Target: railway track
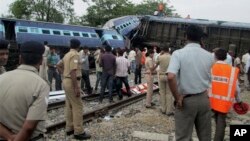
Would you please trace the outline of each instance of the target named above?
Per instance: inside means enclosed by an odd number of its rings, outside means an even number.
[[[46,111],[49,111],[63,107],[65,104],[65,100],[61,100],[63,101],[54,102],[49,104],[48,106],[48,110]],[[93,94],[84,96],[83,95],[82,100],[91,101],[98,99],[100,95],[100,93],[96,93],[98,94]],[[108,92],[105,92],[104,95],[104,97],[107,97],[108,96]],[[113,93],[113,96],[117,94],[118,93]]]
[[[91,120],[104,115],[108,113],[109,111],[114,110],[118,110],[122,108],[137,102],[143,99],[147,95],[144,93],[142,94],[135,95],[133,96],[120,101],[113,103],[103,107],[95,109],[95,110],[87,112],[83,114],[83,118],[84,122],[91,121]],[[61,122],[56,123],[47,127],[47,131],[48,133],[61,128],[64,128],[66,123],[65,121],[61,121]],[[153,91],[157,91],[159,90],[158,88]]]

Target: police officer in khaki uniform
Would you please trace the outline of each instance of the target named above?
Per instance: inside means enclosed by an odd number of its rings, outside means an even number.
[[[157,60],[155,68],[159,66],[159,83],[160,99],[161,111],[163,114],[167,114],[169,116],[173,114],[173,110],[172,106],[173,102],[173,98],[169,90],[169,89],[166,72],[169,64],[170,60],[171,57],[169,53],[169,49],[168,47],[164,47],[163,49],[162,47],[162,51]]]
[[[4,73],[5,71],[6,73],[5,67],[4,69],[4,65],[6,65],[8,60],[9,49],[8,51],[9,42],[5,40],[0,40],[0,75]]]
[[[147,87],[146,102],[146,108],[153,108],[151,107],[155,104],[152,103],[153,85],[153,79],[154,79],[153,75],[157,73],[154,70],[154,63],[153,59],[154,55],[154,51],[153,50],[149,50],[146,54],[145,69],[145,76],[147,83]]]
[[[66,97],[66,109],[65,113],[66,117],[66,129],[67,135],[74,133],[74,134],[75,139],[79,139],[82,140],[91,138],[90,134],[85,133],[83,127],[83,117],[82,119],[83,111],[83,105],[80,94],[81,90],[80,83],[81,85],[81,70],[80,57],[78,51],[80,47],[80,41],[76,39],[71,39],[70,44],[70,50],[58,64],[57,67],[61,73],[62,71],[63,73],[63,86],[65,91]]]
[[[42,55],[45,49],[43,45],[37,42],[29,41],[21,45],[20,50],[20,59],[21,65],[17,69],[13,71],[7,72],[1,75],[0,80],[0,114],[1,112],[0,121],[0,139],[11,140],[15,139],[16,140],[24,141],[29,140],[43,140],[43,134],[46,130],[44,121],[47,119],[47,110],[49,90],[49,85],[39,76],[38,71],[43,59]]]

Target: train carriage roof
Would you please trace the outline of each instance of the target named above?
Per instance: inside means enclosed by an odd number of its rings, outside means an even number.
[[[147,16],[143,18],[150,21],[163,22],[170,23],[168,22],[177,23],[181,23],[194,24],[209,25],[216,25],[219,23],[216,21],[212,21],[200,19],[186,19],[182,18],[166,17],[162,17],[147,15],[149,16]]]
[[[121,17],[120,17],[112,19],[105,23],[106,24],[102,27],[105,29],[109,29],[113,27],[118,25],[123,24],[123,23],[133,19],[138,18],[137,16],[123,16]]]
[[[59,29],[63,30],[64,29],[74,31],[92,32],[94,32],[95,28],[86,26],[69,25],[65,24],[58,23],[46,22],[37,21],[33,21],[18,19],[14,19],[0,18],[0,21],[6,20],[7,21],[12,21],[17,22],[15,23],[19,26],[22,26],[35,27],[46,28]]]
[[[219,25],[226,27],[235,28],[245,28],[249,29],[250,27],[250,23],[246,23],[232,22],[223,22]]]

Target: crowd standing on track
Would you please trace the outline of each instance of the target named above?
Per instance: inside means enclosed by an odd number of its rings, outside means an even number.
[[[96,70],[96,81],[94,89],[94,93],[97,93],[99,82],[101,87],[99,102],[103,102],[105,89],[108,88],[109,96],[109,102],[114,103],[112,92],[116,91],[118,95],[118,100],[123,100],[122,87],[124,83],[127,95],[129,98],[132,94],[128,78],[131,71],[134,76],[134,85],[141,84],[141,71],[145,66],[145,75],[147,91],[145,108],[150,108],[155,109],[155,105],[152,101],[154,77],[158,78],[160,96],[159,99],[161,113],[168,116],[174,115],[175,121],[175,139],[178,141],[184,141],[192,139],[193,126],[195,126],[199,140],[206,141],[211,141],[212,137],[211,132],[211,116],[215,118],[216,128],[214,139],[216,141],[220,141],[224,139],[227,115],[234,99],[244,111],[240,97],[239,76],[240,70],[243,70],[245,87],[250,90],[249,82],[250,80],[250,50],[242,56],[242,65],[239,57],[234,55],[231,51],[227,51],[220,48],[215,48],[212,54],[203,49],[204,45],[202,41],[204,33],[199,26],[192,25],[187,28],[186,35],[187,43],[183,48],[175,51],[170,55],[168,46],[163,46],[160,53],[158,47],[154,46],[149,50],[145,47],[142,52],[138,46],[130,49],[112,48],[109,44],[104,47],[98,47],[94,54]],[[83,105],[81,97],[82,91],[87,87],[87,94],[93,94],[89,78],[90,62],[90,53],[89,48],[85,46],[79,51],[81,44],[78,39],[70,39],[70,51],[60,58],[55,47],[48,47],[48,43],[46,40],[43,45],[37,42],[32,41],[23,43],[20,48],[21,64],[15,71],[5,72],[4,66],[7,63],[9,50],[9,42],[4,40],[0,40],[0,114],[0,140],[44,140],[45,127],[44,120],[46,121],[49,89],[52,90],[52,79],[55,78],[55,90],[62,90],[61,82],[65,91],[66,99],[65,98],[66,135],[74,134],[74,138],[82,140],[91,138],[91,135],[85,132],[83,124]],[[230,72],[235,69],[234,73]],[[12,79],[16,80],[9,82]]]
[[[66,134],[69,135],[73,133],[74,133],[74,138],[79,139],[88,139],[92,137],[84,131],[83,124],[83,117],[82,119],[83,111],[83,105],[81,97],[81,76],[82,78],[81,69],[80,56],[78,52],[78,51],[80,47],[80,41],[76,39],[71,39],[70,44],[70,51],[66,54],[62,60],[57,66],[58,69],[62,72],[63,72],[63,86],[65,91],[66,97],[66,101],[65,99],[66,105],[65,115],[66,117]]]
[[[209,100],[207,97],[207,91],[210,85],[211,79],[211,73],[210,71],[214,61],[213,60],[212,55],[201,47],[200,43],[204,33],[201,28],[197,26],[192,25],[187,28],[186,35],[187,40],[187,45],[183,48],[174,52],[173,51],[168,69],[167,69],[169,85],[176,102],[175,119],[175,137],[177,141],[191,140],[192,137],[193,127],[195,125],[196,130],[199,140],[206,141],[211,141],[211,114]]]
[[[84,49],[79,52],[80,54],[80,62],[82,65],[82,78],[81,85],[82,91],[85,87],[83,86],[85,85],[87,89],[87,94],[92,94],[92,90],[93,90],[90,83],[89,74],[89,57],[90,53],[88,47],[86,46],[82,48]]]
[[[47,108],[48,102],[49,86],[39,75],[38,71],[39,67],[42,63],[43,55],[45,49],[43,45],[37,42],[33,41],[29,41],[22,44],[20,48],[20,61],[21,65],[15,70],[7,72],[1,75],[0,84],[1,93],[0,94],[0,114],[1,112],[0,121],[0,136],[0,140],[4,139],[13,140],[14,138],[19,141],[34,140],[42,140],[45,129],[44,122],[47,117]],[[16,80],[10,82],[9,80]]]
[[[5,72],[6,72],[5,68],[3,67],[7,64],[9,52],[9,42],[5,40],[0,40],[0,75],[4,73]]]

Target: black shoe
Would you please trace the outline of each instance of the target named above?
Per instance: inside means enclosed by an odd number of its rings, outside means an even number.
[[[123,98],[123,96],[119,96],[118,100],[122,100]]]
[[[151,105],[153,106],[157,105],[155,103],[151,102]]]
[[[131,91],[130,93],[129,91],[127,94],[128,97],[131,97],[132,95]]]
[[[114,103],[114,100],[112,99],[108,101],[110,102],[108,103]]]
[[[74,134],[74,130],[70,130],[72,131],[67,131],[66,134],[68,136]]]
[[[103,99],[99,99],[99,103],[102,103]]]
[[[168,116],[174,116],[174,112],[170,112],[165,114]]]
[[[147,105],[144,107],[148,108],[152,108],[154,106],[149,106]]]
[[[74,135],[74,138],[78,140],[84,140],[92,138],[91,137],[91,135],[90,135],[85,132],[83,133],[78,135]]]

